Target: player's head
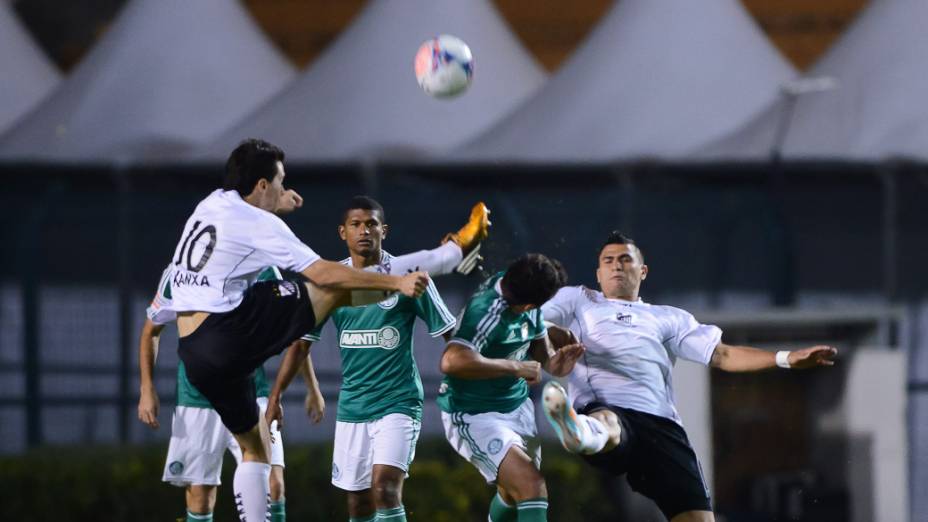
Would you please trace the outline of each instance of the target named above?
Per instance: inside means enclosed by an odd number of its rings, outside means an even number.
[[[384,209],[376,200],[367,196],[360,195],[351,198],[346,206],[342,215],[342,221],[338,228],[339,235],[346,243],[351,253],[365,257],[380,254],[382,240],[386,237],[388,228],[384,221]]]
[[[607,237],[600,249],[596,274],[600,289],[607,298],[633,300],[637,300],[641,283],[647,276],[648,268],[644,261],[644,255],[632,239],[617,231],[612,231]]]
[[[281,149],[265,141],[257,139],[249,139],[240,143],[233,151],[227,160],[223,182],[223,190],[235,190],[250,204],[272,212],[276,209],[281,195],[284,191],[283,185],[284,173],[283,162],[285,155]]]
[[[514,311],[521,312],[540,307],[553,296],[566,283],[567,277],[566,272],[560,262],[550,259],[542,254],[530,253],[520,257],[510,264],[506,271],[501,283],[504,298]]]

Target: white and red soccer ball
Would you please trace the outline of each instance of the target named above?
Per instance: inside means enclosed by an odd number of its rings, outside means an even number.
[[[474,63],[471,51],[465,42],[458,38],[450,35],[441,35],[428,40],[421,45],[415,57],[415,72],[420,87],[429,95],[440,98],[446,98],[458,95],[467,89],[473,77]]]

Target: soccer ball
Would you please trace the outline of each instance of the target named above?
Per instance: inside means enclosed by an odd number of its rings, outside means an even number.
[[[440,35],[423,43],[416,54],[415,61],[415,72],[420,87],[429,95],[440,98],[449,98],[460,94],[467,89],[473,76],[473,56],[467,44],[459,38],[449,35]]]

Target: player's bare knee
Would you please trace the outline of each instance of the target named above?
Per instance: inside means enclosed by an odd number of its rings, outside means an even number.
[[[215,502],[216,487],[208,485],[188,485],[186,489],[186,506],[188,510],[194,513],[207,513],[212,512]]]
[[[383,477],[372,484],[372,492],[376,506],[380,508],[397,507],[401,502],[401,482],[392,478]]]
[[[533,466],[520,469],[516,474],[509,474],[506,481],[505,490],[511,498],[511,500],[518,502],[529,499],[547,496],[545,482],[543,477],[539,471]]]
[[[507,505],[515,505],[516,501],[513,495],[503,487],[498,485],[497,490],[499,495],[502,499]]]
[[[347,496],[349,516],[359,518],[365,517],[370,515],[376,511],[371,489],[366,489],[361,491],[351,491],[347,492]]]
[[[269,479],[270,496],[272,501],[278,501],[285,497],[285,486],[283,478],[283,467],[281,466],[273,465]]]
[[[269,432],[263,419],[259,419],[259,422],[251,429],[245,432],[233,434],[241,449],[243,461],[251,461],[269,463],[270,445]]]

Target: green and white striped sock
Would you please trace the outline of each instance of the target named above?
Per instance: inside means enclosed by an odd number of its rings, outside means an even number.
[[[407,522],[404,505],[401,505],[397,507],[384,509],[378,509],[376,512],[376,516],[375,521],[380,522],[382,521],[387,522]]]
[[[498,493],[497,493],[491,501],[489,513],[489,522],[517,522],[517,511],[516,507],[505,502]]]
[[[272,501],[269,503],[270,519],[271,522],[286,522],[286,514],[285,499],[281,498],[280,500],[276,501]]]
[[[187,510],[186,515],[186,522],[213,522],[213,515],[211,512],[202,514],[193,513]]]
[[[523,501],[517,503],[518,517],[518,522],[547,522],[547,515],[548,503],[547,498],[540,497],[538,498],[530,499]]]

